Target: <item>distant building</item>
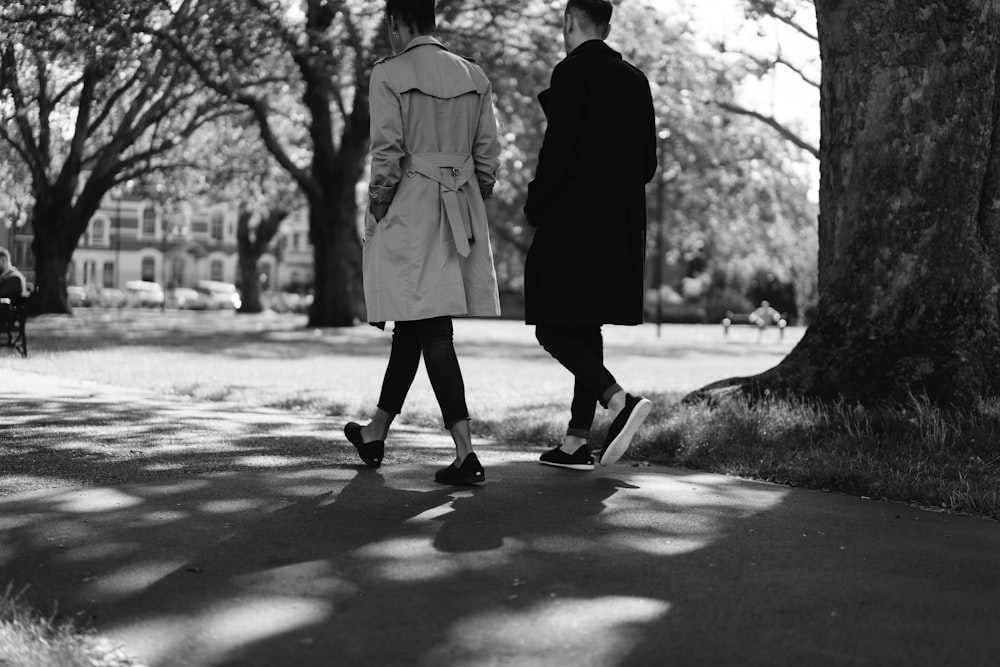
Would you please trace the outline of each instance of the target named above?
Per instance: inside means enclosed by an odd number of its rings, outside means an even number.
[[[167,287],[192,286],[200,280],[208,279],[239,284],[236,206],[221,204],[199,207],[184,205],[179,210],[165,213],[150,200],[106,197],[81,238],[67,270],[67,284],[103,288],[121,288],[127,281],[138,280],[157,282]],[[289,215],[278,234],[260,259],[258,269],[264,290],[305,291],[313,286],[313,246],[309,239],[307,210],[302,209]],[[31,249],[33,231],[30,223],[18,228],[8,227],[6,240],[0,243],[10,248],[14,263],[33,283],[35,263]]]
[[[308,209],[299,209],[288,216],[283,223],[283,229],[280,235],[283,239],[280,265],[276,263],[276,270],[280,268],[279,283],[283,291],[303,291],[312,287],[314,280],[314,251],[309,234]]]

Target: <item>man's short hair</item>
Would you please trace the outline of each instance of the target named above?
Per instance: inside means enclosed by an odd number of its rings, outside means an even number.
[[[11,255],[9,251],[5,248],[4,247],[0,247],[0,256],[5,257],[8,262],[11,262]]]
[[[566,12],[573,10],[584,15],[595,28],[602,29],[609,25],[613,10],[613,6],[611,0],[569,0],[566,8]]]
[[[435,15],[435,0],[386,0],[386,15],[395,17],[400,21],[420,33],[428,33],[433,32],[436,26]]]

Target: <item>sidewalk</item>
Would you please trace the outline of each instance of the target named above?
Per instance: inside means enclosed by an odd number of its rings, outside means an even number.
[[[381,470],[361,469],[339,430],[341,418],[191,401],[4,370],[2,378],[0,441],[22,452],[0,463],[0,584],[29,585],[29,602],[90,618],[101,632],[149,665],[315,666],[324,665],[996,665],[1000,657],[1000,524],[907,507],[675,469],[621,465],[579,474],[537,465],[538,448],[477,444],[489,481],[476,490],[434,484],[433,471],[453,455],[446,433],[412,428],[396,429]]]

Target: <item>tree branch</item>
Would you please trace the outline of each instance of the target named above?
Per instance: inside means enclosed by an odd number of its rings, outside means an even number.
[[[88,129],[88,134],[93,134],[108,117],[112,111],[115,105],[125,94],[130,89],[139,81],[144,71],[140,65],[129,79],[110,94],[107,99],[102,110],[96,117],[91,125]]]
[[[751,53],[741,50],[729,51],[735,53],[744,57],[751,61],[759,67],[761,71],[761,75],[772,70],[777,65],[781,65],[787,68],[797,75],[801,80],[809,85],[818,89],[820,86],[820,82],[810,77],[803,69],[798,66],[793,64],[782,57],[780,53],[776,55],[771,59],[767,59],[759,57]]]
[[[14,119],[21,137],[24,155],[28,157],[28,164],[34,174],[44,181],[47,176],[47,166],[43,160],[32,129],[27,117],[26,103],[20,85],[17,69],[17,60],[12,46],[8,45],[0,55],[0,66],[4,73],[2,77],[6,88],[10,92],[14,102],[15,114]]]
[[[270,110],[264,100],[248,95],[242,95],[237,97],[236,101],[250,109],[258,125],[262,141],[267,149],[278,162],[293,178],[310,198],[319,198],[322,194],[319,185],[310,173],[293,162],[275,134],[269,119]]]
[[[819,42],[818,35],[810,31],[795,20],[793,15],[784,14],[778,11],[774,0],[750,0],[750,5],[752,9],[764,15],[769,16],[787,25],[806,37],[814,41]]]
[[[762,122],[776,130],[782,137],[798,147],[808,152],[819,160],[820,155],[818,147],[803,139],[797,134],[772,117],[753,110],[747,109],[741,106],[731,103],[718,100],[714,102],[719,108],[729,112],[754,118]]]
[[[38,121],[38,145],[43,163],[51,166],[51,126],[50,119],[54,106],[48,94],[48,77],[45,69],[46,65],[39,52],[34,53],[37,91]]]
[[[808,75],[799,67],[786,60],[779,54],[776,58],[776,62],[784,66],[799,76],[802,81],[815,88],[819,89],[821,85],[820,81],[812,78]]]

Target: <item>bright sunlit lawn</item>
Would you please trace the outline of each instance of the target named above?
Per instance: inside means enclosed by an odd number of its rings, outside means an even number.
[[[304,315],[237,315],[232,313],[125,310],[113,311],[78,309],[74,317],[44,316],[30,322],[30,357],[25,360],[0,355],[0,366],[202,399],[231,401],[246,405],[308,410],[333,415],[365,417],[375,408],[392,336],[367,325],[340,329],[307,330]],[[571,376],[543,351],[524,322],[493,320],[456,320],[456,341],[466,385],[469,408],[478,434],[504,435],[512,427],[522,434],[526,423],[540,426],[538,434],[546,444],[564,432],[572,386]],[[660,338],[654,325],[604,328],[609,366],[628,390],[658,396],[658,411],[665,415],[685,393],[714,380],[736,374],[753,374],[777,364],[802,334],[801,330],[788,329],[781,344],[777,330],[770,330],[759,345],[754,329],[733,329],[727,341],[720,326],[662,326]],[[420,370],[400,420],[428,426],[440,425],[440,414],[425,374]]]
[[[652,397],[655,409],[625,460],[634,463],[648,461],[865,496],[903,501],[1000,519],[1000,403],[989,403],[965,413],[946,412],[916,399],[908,406],[870,410],[851,405],[820,406],[783,402],[749,405],[737,403],[711,408],[680,404],[683,395],[717,379],[758,373],[777,364],[802,336],[803,329],[789,328],[780,342],[777,330],[768,330],[759,343],[754,329],[735,327],[726,339],[720,325],[665,325],[643,327],[605,327],[607,363],[625,389]],[[78,310],[74,317],[40,317],[29,322],[30,358],[0,357],[0,367],[99,382],[211,401],[222,401],[362,419],[374,410],[389,350],[390,335],[368,326],[337,329],[307,329],[305,316],[203,312]],[[457,320],[456,338],[475,435],[493,438],[500,446],[536,451],[554,445],[565,431],[572,378],[536,344],[531,328],[515,321]],[[419,372],[400,422],[437,427],[441,419],[424,371]],[[595,430],[595,447],[607,421],[599,418]]]

